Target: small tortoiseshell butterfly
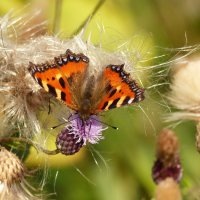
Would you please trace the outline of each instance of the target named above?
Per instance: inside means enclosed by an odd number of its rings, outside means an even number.
[[[71,109],[75,111],[84,122],[92,115],[96,115],[101,112],[109,110],[114,108],[132,104],[140,101],[144,99],[144,89],[138,87],[137,83],[129,77],[131,75],[123,70],[124,65],[113,65],[111,64],[104,68],[103,70],[97,77],[93,75],[89,75],[88,70],[89,62],[89,58],[82,54],[74,54],[68,49],[65,54],[55,58],[51,63],[47,62],[43,64],[34,64],[30,61],[28,69],[33,77],[37,82],[41,86],[48,92],[50,93],[58,99],[62,101]]]

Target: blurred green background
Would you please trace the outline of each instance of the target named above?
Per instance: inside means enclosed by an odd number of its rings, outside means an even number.
[[[47,194],[56,193],[48,199],[67,200],[138,200],[151,199],[154,195],[155,186],[151,178],[151,170],[155,157],[155,149],[156,135],[163,128],[169,125],[163,122],[163,116],[171,110],[163,99],[166,95],[165,93],[168,89],[168,85],[160,87],[152,87],[152,89],[147,89],[145,101],[140,104],[141,108],[137,106],[116,109],[106,112],[102,120],[112,125],[119,127],[119,131],[109,129],[104,132],[105,139],[96,145],[87,147],[72,159],[65,156],[61,156],[56,159],[52,158],[48,165],[49,169],[46,180],[46,185],[44,189]],[[118,45],[131,39],[130,48],[139,54],[139,58],[132,58],[137,60],[137,66],[146,66],[145,75],[142,74],[144,87],[148,88],[153,85],[160,83],[168,83],[167,74],[163,74],[164,78],[158,79],[157,74],[161,69],[163,73],[167,73],[168,69],[167,63],[160,68],[156,67],[159,63],[167,62],[170,59],[177,53],[176,48],[198,44],[200,36],[200,0],[171,0],[167,1],[161,0],[106,0],[88,25],[87,32],[92,32],[92,40],[95,45],[99,43],[101,34],[100,33],[99,25],[105,27],[105,32],[102,41],[106,49],[113,50]],[[195,146],[195,124],[192,122],[185,122],[177,125],[172,124],[180,140],[181,149],[180,151],[183,170],[183,178],[181,182],[181,189],[185,199],[195,199],[195,195],[199,196],[200,192],[198,190],[200,175],[200,156],[197,152]],[[56,21],[60,27],[59,32],[62,38],[70,37],[78,28],[82,23],[92,12],[98,1],[94,0],[75,0],[71,1],[63,0],[60,12],[61,16],[60,22]],[[6,14],[10,9],[18,10],[22,9],[22,12],[42,9],[42,16],[44,20],[49,20],[49,32],[51,35],[54,24],[55,5],[59,2],[55,0],[1,0],[0,5],[0,11],[1,15]],[[43,177],[43,172],[38,179],[39,184],[42,184],[39,179]],[[155,65],[153,71],[149,66]],[[193,196],[188,193],[193,190]],[[30,158],[29,164],[33,163]],[[137,55],[133,52],[133,56]]]

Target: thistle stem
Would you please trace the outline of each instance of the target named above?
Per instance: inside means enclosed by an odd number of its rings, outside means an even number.
[[[54,16],[53,29],[53,33],[56,34],[59,32],[60,28],[61,14],[63,13],[61,12],[62,6],[62,0],[56,0],[55,3],[55,11]]]
[[[92,12],[82,23],[78,28],[79,29],[77,29],[73,32],[72,36],[77,34],[82,30],[89,20],[93,19],[92,18],[104,3],[106,1],[104,0],[99,0],[99,1]]]
[[[0,145],[1,143],[14,142],[20,142],[32,145],[36,150],[39,150],[48,155],[55,155],[61,152],[57,149],[53,150],[48,150],[42,147],[38,144],[30,140],[25,138],[12,137],[8,137],[6,138],[0,138]]]

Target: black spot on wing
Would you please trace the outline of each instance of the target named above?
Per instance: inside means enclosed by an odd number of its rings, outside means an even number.
[[[118,102],[120,99],[121,98],[117,98],[117,100],[116,98],[108,108],[109,109],[116,108],[116,106]]]
[[[61,92],[61,99],[64,101],[66,101],[66,94],[63,92]]]
[[[55,88],[48,84],[47,85],[47,86],[49,90],[48,92],[52,94],[53,96],[57,97],[57,94]]]
[[[108,92],[112,89],[112,87],[109,83],[106,87],[105,91]]]
[[[42,81],[41,78],[36,78],[37,83],[42,87],[43,87]]]
[[[117,89],[113,89],[115,90],[112,90],[109,96],[110,99],[117,91]]]
[[[130,97],[128,95],[124,100],[121,105],[127,105],[129,100],[130,100]]]
[[[65,88],[65,83],[62,77],[60,77],[59,80],[59,82],[62,88]]]
[[[104,110],[108,104],[108,102],[105,102],[102,108],[100,109]]]

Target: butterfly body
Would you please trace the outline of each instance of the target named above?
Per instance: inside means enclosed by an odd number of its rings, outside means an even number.
[[[91,75],[88,71],[89,62],[89,58],[82,54],[74,54],[68,49],[65,54],[61,55],[58,57],[54,58],[54,61],[43,63],[45,64],[34,64],[30,62],[28,70],[36,81],[48,92],[63,102],[71,109],[75,111],[80,117],[84,121],[88,120],[91,115],[96,115],[101,112],[109,110],[114,108],[132,104],[140,101],[144,99],[144,89],[140,88],[134,80],[130,78],[130,74],[123,70],[124,65],[109,65],[102,69],[102,71],[98,74],[93,74]]]

